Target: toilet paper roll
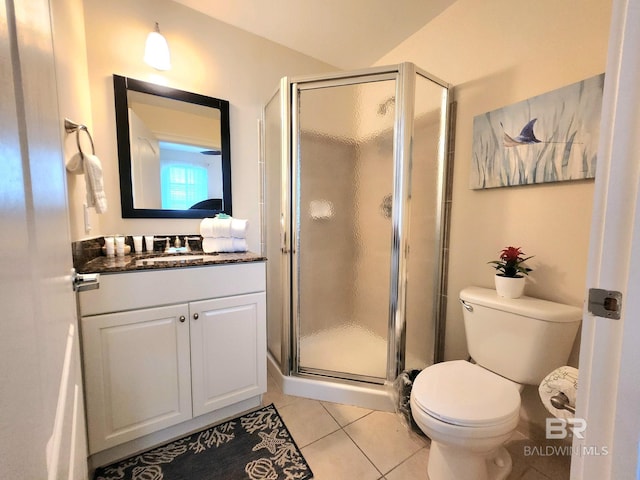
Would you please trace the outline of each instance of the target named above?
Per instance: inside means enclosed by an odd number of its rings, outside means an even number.
[[[564,393],[567,397],[571,406],[575,408],[578,384],[578,369],[568,366],[562,366],[549,373],[542,381],[539,386],[539,395],[543,404],[548,411],[557,418],[561,418],[566,419],[574,417],[574,414],[564,409],[555,408],[551,403],[551,398],[560,393]]]

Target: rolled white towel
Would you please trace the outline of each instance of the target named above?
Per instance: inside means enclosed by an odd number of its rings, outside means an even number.
[[[204,218],[200,223],[200,229],[199,227],[200,235],[203,237],[213,237],[213,228],[214,224],[213,222],[214,218]]]
[[[237,238],[227,237],[219,237],[215,238],[211,237],[205,237],[202,241],[202,248],[205,253],[222,252],[222,253],[245,252],[248,250],[246,240]]]
[[[227,237],[231,237],[231,230],[232,218],[204,218],[200,224],[200,235],[204,237],[216,238]]]
[[[248,247],[246,239],[242,238],[237,238],[233,237],[232,240],[232,246],[233,252],[246,252],[248,249]]]
[[[551,403],[551,398],[557,394],[562,393],[566,395],[569,401],[570,406],[575,407],[577,394],[578,382],[578,369],[568,366],[562,366],[549,373],[542,381],[539,386],[539,395],[543,404],[548,411],[557,418],[561,418],[566,419],[574,417],[574,414],[564,409],[555,408]]]
[[[214,218],[213,229],[213,237],[217,238],[222,237],[231,237],[231,228],[232,218]]]
[[[205,253],[224,252],[230,252],[233,245],[232,241],[230,237],[221,238],[215,237],[204,237],[202,241],[202,248]]]
[[[230,236],[236,238],[244,239],[246,237],[248,226],[248,220],[244,219],[232,218],[231,222],[230,231]]]

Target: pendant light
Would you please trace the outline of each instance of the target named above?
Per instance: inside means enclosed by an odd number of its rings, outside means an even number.
[[[150,32],[146,41],[144,60],[147,64],[158,70],[167,70],[171,69],[171,64],[169,48],[165,37],[160,34],[159,25],[156,21],[155,26],[155,31]]]

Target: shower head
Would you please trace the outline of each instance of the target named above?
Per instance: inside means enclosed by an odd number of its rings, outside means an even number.
[[[389,108],[395,104],[395,96],[391,96],[386,100],[382,103],[379,104],[377,111],[378,115],[386,115]]]

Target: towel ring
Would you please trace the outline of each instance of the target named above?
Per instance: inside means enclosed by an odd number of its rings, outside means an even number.
[[[95,149],[93,141],[90,133],[85,125],[78,124],[70,120],[65,118],[64,124],[65,126],[65,131],[68,133],[76,132],[76,141],[79,153],[83,159],[84,157],[84,153],[82,150],[80,142],[80,131],[85,131],[90,141],[92,153],[92,155],[95,155]]]

